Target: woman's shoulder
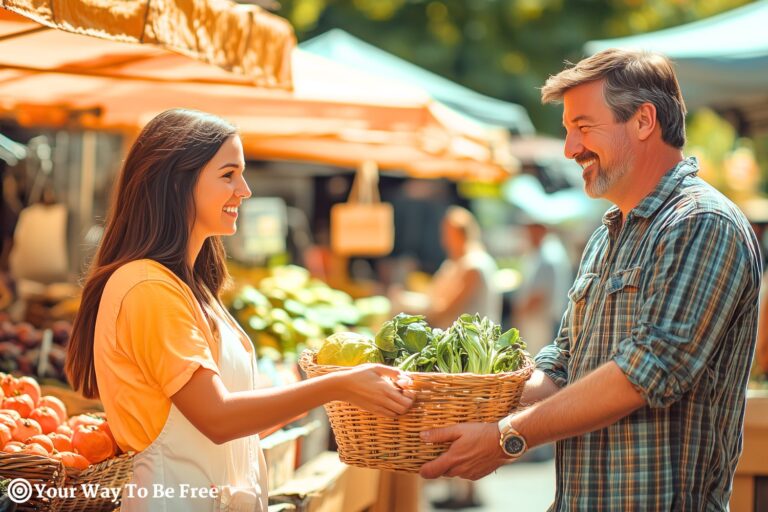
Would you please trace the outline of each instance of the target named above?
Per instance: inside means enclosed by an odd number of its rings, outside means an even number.
[[[106,298],[120,302],[130,292],[142,295],[160,296],[170,294],[188,296],[187,286],[169,269],[163,265],[151,259],[142,259],[129,262],[116,269],[110,277],[105,287],[102,300]]]

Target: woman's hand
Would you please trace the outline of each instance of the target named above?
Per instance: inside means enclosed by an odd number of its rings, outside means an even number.
[[[403,414],[412,406],[415,393],[409,388],[412,384],[411,380],[405,373],[398,369],[378,364],[365,364],[337,374],[340,381],[340,388],[341,399],[376,414],[393,417]]]

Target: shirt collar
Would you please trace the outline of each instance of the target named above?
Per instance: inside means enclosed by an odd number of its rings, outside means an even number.
[[[680,162],[662,177],[654,190],[639,202],[640,203],[629,213],[639,217],[647,218],[653,215],[664,203],[685,177],[696,174],[699,169],[698,162],[696,157],[688,157]],[[603,217],[603,224],[610,230],[621,225],[621,212],[618,207],[612,206]]]

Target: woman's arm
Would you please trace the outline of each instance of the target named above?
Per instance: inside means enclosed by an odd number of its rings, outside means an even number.
[[[187,383],[171,397],[174,404],[194,426],[215,443],[219,444],[241,437],[257,433],[330,401],[339,400],[347,401],[377,414],[392,417],[405,413],[412,405],[414,393],[397,386],[407,386],[410,382],[402,371],[381,365],[364,365],[349,370],[307,380],[291,386],[262,389],[244,392],[229,392],[218,375],[207,368],[198,368]]]

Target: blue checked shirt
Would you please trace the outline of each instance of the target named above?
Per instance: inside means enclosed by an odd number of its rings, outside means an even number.
[[[697,176],[698,164],[693,158],[682,161],[662,178],[656,189],[628,214],[623,226],[618,208],[610,208],[586,247],[557,339],[536,356],[536,363],[560,388],[581,378],[607,362],[614,361],[644,397],[648,405],[606,428],[557,443],[557,488],[553,511],[727,511],[735,468],[741,451],[746,385],[756,338],[757,306],[761,269],[758,243],[745,217],[731,202]]]

